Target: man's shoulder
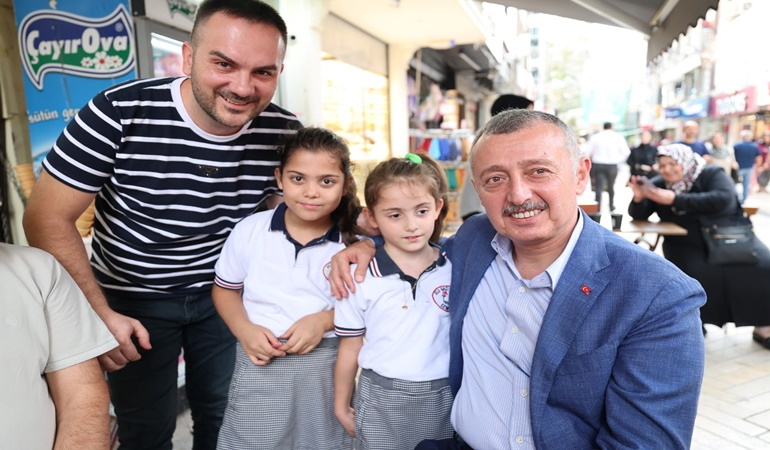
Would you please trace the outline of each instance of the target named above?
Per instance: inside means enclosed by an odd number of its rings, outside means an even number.
[[[462,223],[456,234],[455,240],[480,239],[493,238],[496,232],[486,213],[480,213],[472,216]]]
[[[0,243],[0,263],[16,267],[20,264],[26,265],[32,267],[40,266],[44,264],[53,264],[55,259],[52,255],[40,249],[33,247],[14,245],[10,244]]]
[[[111,101],[140,100],[157,98],[159,95],[166,96],[171,100],[171,87],[174,81],[178,79],[173,77],[166,77],[162,78],[148,78],[136,79],[123,82],[103,90],[101,94]]]
[[[288,130],[297,130],[303,126],[295,114],[271,102],[260,115],[255,118],[252,122],[251,128],[262,128],[266,127],[273,128],[280,128]]]

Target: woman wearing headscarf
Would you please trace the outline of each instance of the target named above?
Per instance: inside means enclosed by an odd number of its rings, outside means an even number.
[[[758,264],[714,265],[708,263],[701,225],[701,217],[722,225],[735,224],[744,218],[735,190],[735,184],[721,167],[706,164],[705,160],[684,144],[671,144],[659,146],[657,159],[660,174],[648,182],[640,177],[632,176],[630,182],[633,192],[633,199],[629,207],[629,214],[633,219],[644,220],[656,212],[661,221],[673,222],[688,230],[687,236],[666,236],[663,243],[663,255],[683,271],[700,282],[707,294],[707,302],[701,309],[702,322],[721,326],[731,321],[739,326],[754,325],[754,339],[770,350],[770,250],[758,240],[755,249],[760,260]]]

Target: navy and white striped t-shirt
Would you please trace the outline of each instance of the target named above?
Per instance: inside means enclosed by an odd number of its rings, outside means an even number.
[[[236,223],[253,212],[267,196],[278,191],[274,176],[279,160],[275,145],[281,135],[293,133],[301,125],[294,115],[272,104],[259,116],[233,136],[218,136],[207,133],[194,124],[183,106],[180,89],[183,77],[131,81],[105,90],[89,102],[67,126],[42,165],[49,174],[72,188],[98,194],[96,198],[92,264],[96,276],[105,291],[124,296],[139,297],[186,294],[209,288],[214,277],[214,265],[226,238]]]

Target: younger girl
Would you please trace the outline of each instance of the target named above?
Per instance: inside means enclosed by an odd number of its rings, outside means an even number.
[[[329,130],[305,127],[283,146],[280,164],[275,173],[279,188],[283,190],[284,203],[273,210],[257,213],[237,224],[226,241],[217,265],[212,297],[217,310],[238,340],[236,362],[218,445],[219,449],[290,449],[307,448],[336,450],[350,446],[350,439],[335,418],[333,408],[333,373],[338,341],[333,332],[333,309],[336,301],[330,296],[325,268],[331,257],[358,233],[353,220],[358,206],[351,174],[349,150],[344,142]]]
[[[334,319],[335,331],[341,338],[335,374],[334,408],[338,419],[355,440],[355,449],[412,449],[423,439],[448,439],[453,435],[450,419],[452,397],[447,378],[449,362],[449,328],[448,299],[451,267],[436,243],[441,233],[447,188],[442,168],[428,157],[409,154],[403,159],[393,158],[378,165],[367,178],[365,189],[366,207],[363,212],[370,225],[379,230],[385,242],[369,265],[369,274],[350,297],[337,305]],[[362,368],[359,378],[353,408],[350,404],[358,365]]]

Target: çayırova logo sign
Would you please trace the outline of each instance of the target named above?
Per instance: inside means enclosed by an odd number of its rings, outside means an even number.
[[[126,74],[133,68],[134,58],[134,42],[130,16],[123,5],[119,5],[109,16],[97,19],[87,18],[66,12],[46,10],[34,12],[24,17],[19,28],[19,41],[24,69],[33,85],[39,90],[43,90],[43,78],[47,72],[59,72],[94,78],[112,78]]]

